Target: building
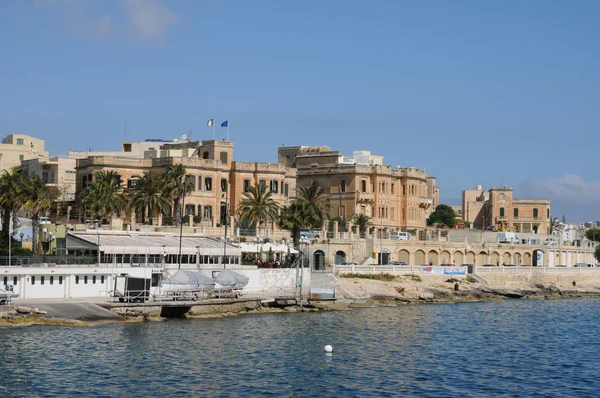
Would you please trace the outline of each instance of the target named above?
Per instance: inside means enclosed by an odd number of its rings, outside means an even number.
[[[325,190],[329,196],[331,208],[331,217],[340,217],[348,221],[354,214],[364,214],[370,217],[374,230],[382,232],[384,237],[391,231],[403,230],[416,234],[424,231],[427,218],[439,203],[439,191],[434,177],[429,176],[426,171],[413,168],[392,167],[383,164],[383,157],[373,155],[368,151],[355,151],[351,157],[344,156],[339,152],[324,146],[307,147],[303,146],[285,147],[279,147],[278,154],[279,163],[291,168],[295,167],[297,171],[297,183],[307,186],[316,180]]]
[[[193,192],[184,198],[184,214],[192,217],[196,225],[213,227],[225,224],[227,206],[232,217],[235,213],[239,202],[252,185],[263,184],[271,191],[276,202],[282,206],[288,204],[290,199],[295,197],[296,181],[296,170],[281,164],[271,163],[233,161],[233,141],[210,140],[198,142],[181,141],[177,142],[154,141],[153,147],[145,146],[136,150],[138,155],[143,152],[143,157],[123,156],[93,156],[77,160],[76,173],[76,190],[79,191],[95,180],[95,174],[100,171],[114,171],[119,174],[125,187],[131,188],[145,172],[152,170],[161,172],[171,165],[181,164],[185,166],[188,180],[193,183]],[[130,222],[147,222],[150,217],[153,225],[171,224],[171,220],[163,220],[163,216],[134,214]],[[123,143],[123,151],[128,153],[129,143]],[[135,148],[132,144],[131,151]]]
[[[550,201],[542,199],[514,199],[512,187],[492,188],[485,192],[479,184],[475,190],[463,190],[463,213],[464,221],[470,223],[476,228],[485,229],[489,227],[494,227],[502,231],[510,231],[541,234],[550,234]]]
[[[83,150],[84,151],[68,150],[68,158],[79,159],[83,159],[94,156],[123,157],[144,159],[142,158],[165,157],[166,155],[160,152],[160,147],[164,145],[173,144],[188,144],[189,142],[186,136],[185,139],[180,140],[178,139],[169,140],[159,139],[148,139],[139,142],[133,141],[126,141],[121,143],[121,151],[92,151],[91,149],[87,151]]]
[[[4,170],[9,170],[20,165],[22,161],[40,158],[38,157],[48,158],[49,154],[45,151],[44,144],[45,146],[44,140],[36,138],[23,134],[12,134],[3,138],[0,147],[0,172]]]
[[[76,186],[76,173],[75,169],[76,163],[76,159],[61,157],[53,157],[51,158],[41,157],[22,161],[20,166],[24,171],[24,176],[32,176],[37,175],[45,183],[47,187],[55,187],[59,194],[57,201],[69,202],[75,200]]]

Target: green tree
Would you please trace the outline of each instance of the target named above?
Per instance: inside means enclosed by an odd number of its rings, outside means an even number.
[[[363,234],[367,232],[368,228],[372,226],[373,225],[371,222],[371,217],[368,216],[364,214],[354,214],[350,219],[350,220],[353,224],[358,226],[360,234]]]
[[[329,232],[333,232],[333,223],[337,221],[338,223],[338,227],[340,232],[348,232],[346,231],[347,225],[347,223],[346,219],[339,216],[337,216],[330,219],[328,229],[329,227]]]
[[[600,229],[598,228],[589,228],[585,233],[585,235],[586,239],[597,242],[600,242]]]
[[[297,188],[297,196],[296,201],[306,204],[315,221],[312,227],[319,227],[323,222],[323,221],[329,217],[331,207],[328,196],[324,189],[315,180],[308,186],[299,185]]]
[[[596,245],[595,252],[595,257],[600,263],[600,245],[598,245],[597,247]]]
[[[249,188],[248,192],[245,192],[238,206],[237,215],[241,218],[249,221],[258,228],[264,223],[270,221],[275,222],[279,217],[279,206],[272,196],[272,192],[267,192],[266,185],[257,184]]]
[[[23,173],[23,169],[18,168],[10,171],[4,170],[0,178],[0,205],[2,209],[2,230],[3,240],[7,240],[9,235],[11,215],[14,215],[23,207],[27,200],[26,186],[25,177]],[[13,222],[13,230],[17,222],[16,216]]]
[[[119,214],[127,207],[127,201],[123,193],[121,186],[122,181],[119,174],[113,171],[100,171],[95,174],[95,181],[90,184],[83,190],[79,194],[80,201],[99,219],[110,218],[115,214]]]
[[[436,207],[435,211],[431,213],[427,220],[427,225],[440,227],[451,228],[456,222],[456,216],[452,208],[447,205],[441,204]]]
[[[135,185],[127,190],[130,208],[139,214],[140,212],[143,216],[147,214],[151,224],[153,214],[156,212],[160,214],[166,214],[170,213],[171,207],[171,197],[165,193],[164,180],[161,175],[153,171],[147,171],[137,181]]]
[[[564,224],[557,218],[555,218],[551,221],[550,226],[550,234],[558,234],[562,233],[564,229]]]
[[[38,255],[39,224],[40,213],[48,211],[59,195],[59,191],[50,187],[47,187],[40,177],[36,175],[24,179],[25,186],[25,190],[28,199],[24,206],[25,207],[32,211],[32,244],[33,254]]]
[[[280,218],[279,216],[278,225],[280,228],[290,230],[290,234],[292,238],[294,247],[297,248],[299,247],[300,232],[302,228],[310,227],[314,222],[313,215],[306,204],[294,200],[289,206],[282,208]]]
[[[170,198],[173,203],[173,217],[175,221],[175,225],[179,227],[182,220],[182,198],[194,190],[194,181],[191,179],[196,177],[185,175],[186,170],[185,165],[180,164],[169,166],[162,175],[164,191]]]

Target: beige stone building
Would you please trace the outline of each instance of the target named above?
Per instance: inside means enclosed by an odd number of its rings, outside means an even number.
[[[485,192],[479,184],[475,190],[463,190],[463,212],[464,220],[470,222],[476,228],[494,227],[501,231],[511,231],[527,233],[546,234],[550,233],[550,201],[542,199],[514,199],[512,187],[492,188]]]
[[[12,134],[3,138],[0,147],[0,172],[3,170],[9,170],[15,167],[20,166],[22,161],[40,158],[48,158],[49,154],[45,149],[45,145],[44,140],[36,138],[23,134]]]
[[[196,217],[197,225],[214,227],[224,223],[226,203],[229,203],[229,213],[234,216],[238,204],[250,187],[256,184],[265,184],[272,193],[275,201],[284,206],[295,196],[296,182],[296,170],[277,163],[243,162],[233,161],[233,141],[212,140],[199,142],[164,142],[152,149],[145,149],[143,158],[136,157],[104,156],[93,156],[77,160],[77,191],[84,189],[90,181],[94,181],[96,172],[105,170],[118,172],[125,187],[132,187],[143,173],[150,170],[161,172],[171,165],[182,164],[186,167],[187,178],[193,182],[194,187],[193,192],[184,198],[185,214]],[[157,218],[153,220],[153,224],[170,223],[169,220],[161,220]],[[134,222],[143,222],[142,215],[136,215]]]
[[[33,159],[21,161],[21,166],[26,176],[38,175],[48,187],[55,187],[60,194],[58,201],[64,201],[66,202],[75,200],[76,185],[76,173],[75,168],[77,160],[64,157],[59,157],[47,158],[39,157]]]
[[[338,216],[347,220],[355,214],[364,214],[372,218],[373,229],[378,232],[382,231],[384,236],[391,231],[401,230],[411,232],[415,235],[424,232],[427,218],[439,203],[439,190],[434,177],[430,177],[426,171],[413,168],[395,168],[383,164],[383,157],[371,155],[369,151],[355,151],[350,158],[325,146],[313,147],[279,147],[278,162],[289,167],[296,167],[298,184],[307,185],[316,180],[328,193],[331,207],[331,217]]]

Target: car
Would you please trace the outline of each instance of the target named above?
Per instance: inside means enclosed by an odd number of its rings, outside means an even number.
[[[445,264],[440,264],[440,266],[444,266],[453,267],[455,266],[455,264],[443,263]]]
[[[39,217],[39,224],[51,224],[51,223],[48,217]]]
[[[483,267],[493,267],[497,265],[494,264],[484,264]]]
[[[353,262],[344,262],[340,264],[338,265],[358,265],[357,263]]]
[[[566,267],[568,266],[563,264],[561,265],[556,265],[556,267]]]
[[[517,265],[513,264],[503,264],[503,266],[508,267],[514,267]]]
[[[399,266],[407,266],[408,264],[404,262],[400,261],[395,261],[393,262],[392,262],[388,265]]]
[[[316,232],[309,229],[301,229],[300,232],[300,237],[303,237],[311,239],[318,238],[320,238],[319,234]]]

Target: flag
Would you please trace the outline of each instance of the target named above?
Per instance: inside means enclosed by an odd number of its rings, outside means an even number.
[[[207,122],[207,126],[214,126],[214,124],[215,120],[213,119],[209,119]]]
[[[224,121],[221,125],[221,127],[228,127],[228,120]]]

